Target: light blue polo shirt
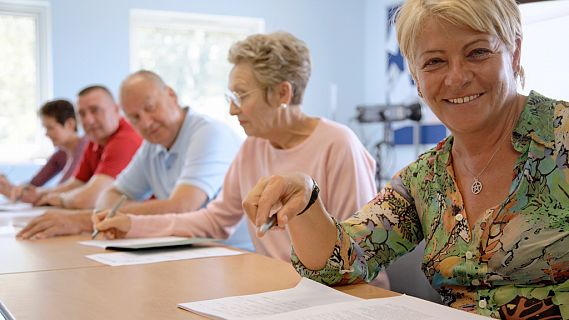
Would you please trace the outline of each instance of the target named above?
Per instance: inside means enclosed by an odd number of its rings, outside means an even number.
[[[180,184],[191,185],[200,189],[208,196],[208,200],[213,199],[221,188],[225,174],[229,166],[241,145],[242,140],[231,128],[219,121],[194,111],[189,108],[184,108],[186,115],[184,121],[176,139],[169,151],[162,146],[144,141],[130,163],[117,178],[114,183],[114,187],[132,199],[142,201],[153,195],[158,199],[168,199],[176,186]]]

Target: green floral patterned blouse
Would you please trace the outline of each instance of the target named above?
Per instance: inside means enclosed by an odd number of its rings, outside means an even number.
[[[351,218],[337,225],[338,233],[336,246],[325,267],[316,271],[305,268],[293,252],[292,263],[301,275],[329,285],[345,284],[371,280],[392,261],[410,251],[422,240],[426,241],[422,269],[433,286],[441,295],[444,303],[455,308],[488,316],[509,319],[569,319],[569,103],[551,100],[532,91],[512,136],[513,147],[521,154],[514,168],[514,176],[508,197],[498,206],[488,209],[482,219],[471,230],[467,222],[461,195],[455,181],[451,158],[452,136],[447,138],[396,175],[378,195]]]

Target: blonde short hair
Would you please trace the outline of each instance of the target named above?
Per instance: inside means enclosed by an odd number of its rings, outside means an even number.
[[[399,9],[395,17],[398,42],[402,53],[409,62],[410,68],[415,68],[414,51],[416,47],[416,41],[426,20],[430,18],[437,18],[455,25],[468,27],[474,30],[497,36],[512,54],[516,48],[516,40],[522,38],[522,28],[520,12],[515,0],[407,0]],[[517,70],[523,82],[523,70]]]
[[[304,92],[311,74],[311,62],[309,50],[305,43],[287,32],[277,32],[268,34],[258,34],[252,35],[241,41],[236,42],[229,50],[228,59],[230,63],[235,64],[246,62],[251,63],[253,67],[253,72],[256,78],[263,87],[267,89],[276,84],[286,81],[291,83],[293,92],[291,102],[292,105],[298,105],[302,103]]]

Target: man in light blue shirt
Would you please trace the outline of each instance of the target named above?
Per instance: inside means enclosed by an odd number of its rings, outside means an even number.
[[[96,209],[109,209],[125,194],[128,199],[127,203],[119,210],[126,213],[141,214],[179,213],[197,210],[213,199],[222,186],[225,174],[243,140],[227,126],[218,121],[197,113],[189,108],[180,107],[175,92],[155,73],[142,70],[129,75],[121,84],[121,107],[128,120],[145,140],[129,164],[117,178],[112,187],[103,193],[97,201]],[[54,216],[50,226],[54,231],[48,236],[75,234],[92,231],[91,217],[93,210],[80,210]],[[242,240],[244,247],[250,240],[246,239]]]
[[[224,175],[241,142],[231,131],[227,126],[216,120],[195,112],[189,108],[182,108],[184,121],[173,145],[168,149],[162,145],[145,141],[129,165],[117,178],[114,184],[114,189],[131,199],[142,201],[153,195],[155,199],[168,199],[178,186],[193,186],[205,194],[207,200],[214,198],[222,184]],[[206,204],[202,200],[201,205]]]
[[[233,130],[221,122],[195,112],[188,107],[184,108],[179,106],[175,92],[163,82],[159,76],[152,72],[143,70],[133,73],[124,80],[121,86],[121,106],[127,118],[144,139],[143,144],[127,167],[117,178],[112,188],[101,197],[97,204],[97,208],[108,208],[124,194],[130,200],[120,211],[136,214],[176,213],[197,210],[215,197],[222,185],[224,176],[242,141]]]

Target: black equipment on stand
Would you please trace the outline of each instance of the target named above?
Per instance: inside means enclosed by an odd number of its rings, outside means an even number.
[[[410,105],[360,105],[356,106],[357,114],[355,118],[360,123],[376,123],[378,122],[383,124],[383,138],[375,144],[376,176],[375,176],[377,187],[381,189],[383,181],[390,178],[384,176],[385,156],[394,146],[392,123],[400,121],[409,120],[418,122],[422,119],[421,106],[418,102]],[[414,137],[414,141],[418,142],[420,137]],[[416,135],[418,135],[418,130],[414,130]]]

